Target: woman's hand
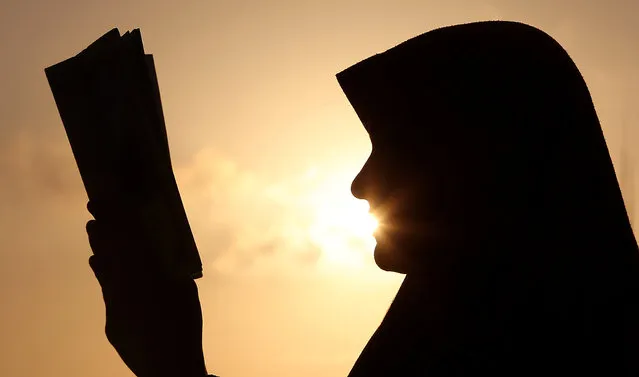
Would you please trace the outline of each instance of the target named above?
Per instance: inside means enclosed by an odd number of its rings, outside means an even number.
[[[88,222],[86,227],[93,254],[88,260],[101,287],[106,308],[106,336],[128,367],[139,377],[206,377],[206,371],[202,348],[202,316],[197,287],[192,279],[175,280],[162,275],[159,268],[154,265],[153,250],[148,250],[147,244],[136,230],[139,226],[126,211],[112,205],[100,204],[89,202],[88,209],[95,219]]]

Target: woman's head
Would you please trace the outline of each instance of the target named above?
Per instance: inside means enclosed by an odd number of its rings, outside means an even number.
[[[590,244],[631,237],[622,199],[598,120],[587,88],[577,68],[562,47],[546,34],[533,27],[513,22],[482,22],[438,29],[419,36],[361,62],[338,74],[338,80],[370,135],[373,152],[352,185],[353,195],[369,201],[373,212],[381,219],[375,258],[380,268],[407,273],[440,259],[474,259],[472,255],[487,259],[487,252],[522,247],[536,248],[551,243]],[[591,239],[582,232],[600,232],[599,239]]]

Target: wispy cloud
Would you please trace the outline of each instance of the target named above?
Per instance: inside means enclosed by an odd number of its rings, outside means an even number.
[[[189,162],[175,167],[175,173],[192,228],[207,270],[230,273],[288,274],[303,273],[319,269],[360,268],[371,263],[372,238],[354,230],[353,221],[366,220],[366,203],[354,199],[349,192],[352,173],[328,169],[310,168],[283,179],[272,179],[238,166],[230,157],[223,155],[213,148],[199,150]],[[50,241],[58,234],[76,233],[80,241],[84,238],[82,224],[89,216],[85,209],[86,195],[67,140],[50,140],[25,132],[19,134],[4,145],[0,157],[0,177],[3,183],[0,187],[5,203],[0,213],[0,223],[7,229],[22,229],[19,238],[25,240],[24,232],[28,231],[27,222],[38,225],[43,242]]]
[[[372,238],[348,230],[354,224],[344,224],[339,222],[366,218],[366,203],[360,203],[349,195],[350,177],[336,172],[326,172],[311,168],[287,179],[275,181],[240,168],[230,159],[211,149],[204,149],[197,154],[189,165],[176,169],[176,175],[181,188],[182,196],[197,240],[204,258],[212,261],[212,266],[219,271],[287,272],[304,267],[316,267],[332,258],[334,264],[366,264],[373,246]],[[343,215],[353,218],[339,218],[340,210]]]
[[[31,201],[39,199],[58,200],[81,193],[82,187],[81,180],[73,159],[70,147],[66,141],[54,140],[26,131],[16,133],[0,144],[0,177],[2,181],[0,189],[6,200],[14,200],[27,199]]]

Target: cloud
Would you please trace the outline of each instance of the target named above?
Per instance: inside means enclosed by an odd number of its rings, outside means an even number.
[[[174,171],[189,220],[207,271],[234,274],[242,273],[273,274],[309,273],[328,260],[359,264],[370,258],[370,244],[332,221],[352,205],[349,189],[352,174],[337,175],[327,169],[310,169],[293,174],[283,179],[274,179],[240,167],[229,157],[212,148],[204,148],[197,153],[186,163],[175,166]],[[85,208],[86,195],[67,139],[58,140],[41,137],[33,133],[23,132],[5,142],[0,153],[0,193],[5,203],[0,211],[0,226],[14,235],[5,239],[5,244],[20,248],[27,248],[28,235],[36,226],[42,243],[37,249],[48,250],[47,242],[65,245],[71,242],[78,247],[87,248],[83,225],[90,217]]]
[[[212,148],[200,150],[187,165],[175,168],[175,172],[192,228],[204,260],[211,263],[208,267],[222,273],[292,273],[316,268],[328,252],[343,252],[347,257],[349,250],[326,250],[330,245],[311,231],[318,226],[318,212],[332,205],[340,207],[333,199],[354,200],[348,191],[350,177],[340,179],[334,175],[322,174],[316,169],[310,169],[285,179],[274,180],[239,167],[229,158]],[[356,235],[334,233],[332,235],[337,246],[355,246],[350,257],[363,259],[367,255],[366,244],[359,241]],[[331,186],[338,186],[341,196],[330,192]]]
[[[0,191],[5,199],[14,200],[31,200],[47,199],[63,200],[83,192],[83,187],[68,141],[51,139],[44,136],[39,136],[32,132],[23,131],[5,139],[5,142],[0,144],[0,176],[1,182]]]

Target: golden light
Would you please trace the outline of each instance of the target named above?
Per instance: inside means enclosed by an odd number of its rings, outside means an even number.
[[[372,263],[371,254],[375,246],[375,241],[373,234],[378,225],[378,221],[369,211],[368,201],[356,199],[349,190],[353,174],[334,174],[320,180],[311,198],[311,205],[313,212],[312,221],[308,232],[312,241],[322,249],[324,261],[331,265],[336,265],[352,267],[361,267]]]

